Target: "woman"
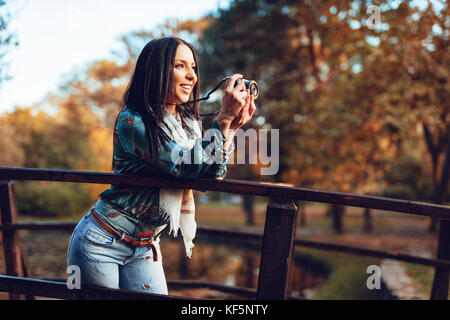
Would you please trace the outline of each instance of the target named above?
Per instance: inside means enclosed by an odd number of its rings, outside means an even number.
[[[193,47],[182,39],[175,37],[167,37],[150,41],[144,48],[138,58],[133,75],[123,98],[122,109],[117,118],[114,130],[114,143],[113,166],[115,173],[145,175],[157,175],[164,174],[181,178],[222,178],[226,173],[226,163],[232,150],[232,143],[235,131],[250,120],[255,110],[255,104],[242,81],[236,84],[241,75],[234,75],[227,80],[222,100],[221,110],[208,133],[209,140],[204,138],[200,129],[198,100],[200,89],[197,59]],[[114,185],[100,194],[100,199],[78,224],[72,235],[68,249],[67,264],[79,266],[81,273],[81,284],[92,285],[163,294],[167,294],[167,287],[159,244],[159,236],[166,227],[176,236],[180,228],[187,252],[190,257],[196,230],[194,217],[195,207],[192,190]]]

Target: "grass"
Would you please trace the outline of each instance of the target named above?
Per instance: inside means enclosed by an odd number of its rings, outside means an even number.
[[[323,215],[312,217],[308,216],[308,213],[306,213],[306,224],[305,228],[311,229],[332,230],[331,223],[331,218]],[[359,211],[355,208],[352,215],[344,215],[342,221],[343,232],[348,231],[361,230],[364,222],[364,218],[359,215],[353,215]],[[373,229],[378,231],[386,227],[384,223],[383,219],[377,216],[373,215],[371,219]]]
[[[233,204],[225,204],[218,202],[209,202],[197,205],[197,222],[205,226],[229,227],[245,225],[246,220],[246,215],[241,205]],[[331,219],[323,214],[327,209],[327,205],[319,203],[313,203],[305,202],[306,224],[305,228],[309,230],[319,230],[332,231],[331,223]],[[362,215],[363,209],[352,207],[348,207],[343,217],[343,231],[362,230],[364,219]],[[263,226],[265,221],[265,215],[267,204],[266,198],[256,202],[254,207],[255,215],[254,217],[256,225]],[[375,230],[381,230],[386,227],[383,220],[379,215],[372,214],[372,225]],[[300,228],[300,216],[298,219],[298,225]]]
[[[407,271],[408,275],[410,275],[416,287],[422,295],[426,297],[430,297],[434,278],[434,268],[417,264],[409,263],[403,263]],[[450,299],[450,290],[449,294],[447,299]]]
[[[380,260],[376,258],[371,258],[339,253],[302,248],[301,251],[305,254],[311,255],[315,259],[320,259],[325,263],[329,270],[328,276],[323,284],[318,291],[314,294],[313,299],[318,300],[379,300],[394,299],[382,282],[381,289],[368,290],[366,282],[370,274],[367,273],[367,267],[371,265],[380,265]]]
[[[404,263],[407,272],[411,277],[415,285],[422,295],[426,296],[426,297],[430,295],[432,287],[434,274],[434,268],[417,264],[409,263]]]

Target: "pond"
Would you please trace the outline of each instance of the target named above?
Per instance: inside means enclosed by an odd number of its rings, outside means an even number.
[[[194,280],[202,280],[226,285],[251,288],[257,288],[261,243],[250,241],[234,240],[208,235],[200,235],[196,237],[192,258],[186,258],[184,247],[181,236],[173,238],[163,234],[160,242],[163,258],[163,263],[167,280],[187,279]],[[19,231],[20,237],[22,241],[27,265],[31,277],[43,279],[56,279],[63,280],[67,278],[66,269],[66,251],[71,233],[60,231]],[[319,260],[296,253],[294,257],[294,263],[291,270],[291,278],[289,284],[290,295],[301,297],[310,297],[311,293],[322,285],[328,274],[327,267]],[[5,263],[1,260],[2,270]]]

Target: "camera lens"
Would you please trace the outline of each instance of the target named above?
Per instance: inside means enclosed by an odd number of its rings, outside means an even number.
[[[250,94],[254,96],[254,100],[255,99],[258,97],[259,93],[259,87],[256,81],[252,80],[242,79],[237,79],[234,85],[236,87],[240,81],[244,81],[245,87],[250,90]]]
[[[256,82],[252,80],[248,80],[247,82],[246,80],[246,88],[247,88],[250,90],[250,94],[254,96],[254,100],[255,99],[258,97],[259,93],[259,88]]]

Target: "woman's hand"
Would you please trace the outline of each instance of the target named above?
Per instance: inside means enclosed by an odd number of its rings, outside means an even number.
[[[247,96],[248,98],[248,92],[245,88],[245,85],[243,81],[241,81],[235,86],[236,81],[242,78],[242,75],[238,74],[235,74],[227,80],[224,92],[222,99],[222,104],[221,109],[216,119],[225,135],[226,137],[232,123],[234,122],[233,126],[235,127],[239,124],[235,120],[237,116],[241,119],[239,123],[243,120],[242,116],[246,113],[242,113],[243,110],[248,103]]]
[[[239,114],[234,118],[230,125],[230,129],[234,131],[238,129],[250,121],[256,109],[256,106],[254,102],[254,96],[250,94],[249,90],[247,89],[248,94],[247,95],[245,105],[241,110]]]
[[[245,106],[241,110],[239,114],[233,119],[229,127],[229,129],[226,135],[226,141],[223,148],[227,151],[229,147],[234,138],[234,136],[237,130],[251,120],[256,108],[254,101],[254,96],[248,92],[246,99]]]
[[[233,83],[238,79],[243,77],[240,75],[235,75],[228,80],[222,102],[222,106],[221,111],[216,119],[221,127],[226,139],[224,149],[227,150],[233,140],[235,131],[250,121],[256,109],[254,101],[254,96],[250,94],[249,90],[245,88],[245,84],[241,81],[235,88]]]

